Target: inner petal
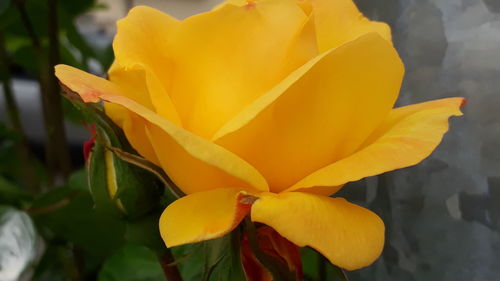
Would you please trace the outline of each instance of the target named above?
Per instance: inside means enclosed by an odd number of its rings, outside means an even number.
[[[256,98],[275,85],[289,73],[312,57],[317,52],[315,46],[309,49],[305,46],[295,47],[308,20],[308,16],[304,12],[294,1],[280,0],[265,0],[242,6],[227,4],[213,11],[191,17],[182,22],[172,40],[171,55],[174,61],[172,82],[169,93],[185,128],[205,138],[209,139],[224,123]],[[303,54],[311,51],[313,54]],[[298,56],[296,52],[303,52]]]

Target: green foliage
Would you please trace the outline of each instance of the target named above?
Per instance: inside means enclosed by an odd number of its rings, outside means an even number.
[[[35,200],[30,211],[36,223],[46,239],[53,240],[58,240],[62,239],[71,243],[82,250],[87,262],[88,269],[95,269],[108,256],[118,249],[124,242],[123,236],[125,229],[124,223],[106,216],[101,215],[93,210],[93,202],[85,183],[85,175],[82,171],[73,175],[67,185],[56,188],[44,194]]]
[[[98,275],[98,281],[166,281],[161,268],[159,264],[155,253],[146,247],[129,243],[124,245],[121,249],[107,259],[104,264]]]
[[[23,174],[22,172],[23,166],[18,156],[16,145],[20,141],[20,137],[17,133],[0,123],[0,176],[5,181],[4,185],[8,184],[16,186],[20,190],[24,190],[23,194],[27,194],[26,189],[24,189],[21,183]],[[38,159],[32,159],[31,163],[36,170],[37,178],[44,182],[46,175],[43,165]],[[0,193],[0,204],[3,203],[2,199],[9,195],[4,195]],[[16,200],[15,200],[17,202],[21,202]]]
[[[222,237],[204,242],[205,259],[205,265],[202,280],[206,281],[213,280],[246,280],[241,261],[240,248],[240,232],[236,230]]]
[[[30,194],[20,187],[8,181],[0,175],[0,204],[8,204],[12,206],[21,207],[26,206],[28,201],[29,202],[31,198]]]
[[[303,264],[303,268],[305,277],[304,279],[308,281],[324,280],[339,281],[349,281],[346,273],[340,268],[336,266],[331,264],[327,259],[313,249],[307,247],[302,249],[301,256]]]

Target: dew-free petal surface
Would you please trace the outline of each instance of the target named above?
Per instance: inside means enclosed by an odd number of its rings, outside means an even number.
[[[301,56],[289,56],[289,49],[294,48],[308,17],[295,1],[281,0],[263,0],[249,5],[239,6],[228,3],[212,11],[190,17],[181,23],[170,46],[171,56],[175,59],[172,85],[169,92],[185,128],[205,138],[210,138],[217,129],[249,103],[272,87],[294,69],[307,61]]]
[[[381,22],[371,21],[362,15],[352,0],[305,0],[311,3],[313,7],[316,26],[316,30],[318,45],[321,52],[334,48],[368,33],[373,32],[377,33],[389,42],[391,41],[391,32],[390,27],[386,24]]]
[[[174,182],[184,193],[189,194],[222,187],[235,187],[250,188],[253,186],[247,182],[224,171],[218,167],[209,165],[189,154],[186,155],[185,149],[180,145],[165,131],[160,128],[156,125],[149,123],[145,125],[146,136],[159,160],[159,164],[162,168],[171,178]],[[211,157],[209,151],[205,152],[201,153],[206,153],[207,157]]]
[[[117,33],[113,41],[113,48],[115,56],[115,62],[110,71],[110,80],[113,81],[113,75],[115,69],[126,70],[139,67],[143,69],[148,87],[153,89],[149,91],[149,95],[150,101],[159,115],[177,124],[180,124],[179,117],[170,99],[168,92],[172,74],[172,60],[170,56],[170,51],[168,43],[179,24],[178,20],[156,9],[144,6],[136,6],[130,10],[127,16],[117,22]],[[121,81],[116,81],[119,86]]]
[[[447,98],[393,109],[384,122],[365,142],[362,149],[347,157],[318,170],[301,180],[290,188],[289,191],[318,186],[337,186],[366,177],[380,174],[389,171],[414,165],[428,157],[441,141],[449,126],[448,119],[452,116],[462,116],[460,108],[464,102],[464,98]]]
[[[176,145],[171,149],[177,152],[173,154],[177,158],[170,158],[169,162],[173,164],[189,161],[191,157],[201,161],[200,165],[206,165],[208,169],[211,166],[217,168],[231,176],[239,179],[256,189],[263,190],[268,189],[266,180],[259,173],[256,169],[246,162],[232,153],[221,147],[189,132],[167,120],[162,118],[151,110],[122,95],[119,87],[111,82],[99,77],[84,72],[72,67],[59,64],[56,68],[56,75],[64,86],[80,95],[85,101],[96,102],[102,100],[122,106],[144,119],[146,124],[153,124],[165,132],[171,140],[162,145]],[[169,174],[174,180],[178,177],[195,177],[198,175],[192,175],[189,170],[185,170],[182,174]],[[211,185],[208,181],[206,185]]]
[[[331,51],[325,53],[304,65],[271,90],[262,96],[226,124],[215,134],[215,142],[235,153],[253,165],[266,177],[273,192],[278,192],[289,187],[312,172],[354,152],[384,119],[393,106],[398,94],[404,70],[401,61],[391,44],[375,33],[371,33]]]
[[[248,213],[250,210],[251,202],[245,200],[246,193],[240,189],[234,189],[226,188],[194,193],[181,198],[175,201],[166,208],[160,218],[159,226],[161,235],[167,247],[171,247],[220,237],[233,230]]]
[[[348,202],[342,198],[335,198],[299,192],[284,192],[286,193],[262,195],[252,206],[251,217],[253,221],[263,223],[270,226],[283,236],[300,247],[309,246],[315,249],[337,266],[350,270],[368,266],[378,258],[383,248],[384,242],[384,224],[376,214],[366,209]]]

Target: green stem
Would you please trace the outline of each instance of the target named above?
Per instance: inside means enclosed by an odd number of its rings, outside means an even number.
[[[22,179],[27,186],[35,193],[37,193],[39,186],[35,170],[32,164],[30,151],[26,135],[23,128],[20,117],[20,112],[14,97],[14,93],[12,88],[12,84],[5,41],[3,30],[0,29],[0,77],[5,98],[7,110],[6,111],[13,129],[16,133],[19,139],[16,143],[16,148],[21,164],[23,176]]]
[[[163,253],[157,256],[160,264],[166,277],[168,281],[182,281],[182,277],[181,276],[178,268],[176,265],[174,257],[171,252],[170,249],[166,248]]]
[[[59,37],[58,4],[58,0],[48,0],[48,6],[49,10],[48,14],[49,56],[49,62],[46,70],[49,75],[49,79],[48,84],[49,88],[48,95],[49,104],[48,109],[51,114],[50,119],[51,128],[46,131],[53,131],[52,135],[49,136],[49,140],[54,140],[55,156],[57,159],[59,170],[65,181],[68,178],[71,172],[71,161],[68,143],[67,142],[64,124],[64,116],[62,107],[61,90],[54,72],[54,67],[60,62]]]
[[[58,21],[57,6],[57,0],[48,0],[48,9],[49,53],[47,57],[27,12],[24,0],[15,0],[22,21],[31,39],[33,48],[39,59],[39,70],[38,77],[40,85],[42,100],[42,104],[47,141],[45,143],[46,164],[48,175],[48,185],[53,185],[56,176],[60,172],[64,180],[66,180],[71,170],[71,164],[69,150],[66,139],[61,99],[59,93],[60,90],[54,72],[54,67],[57,63],[59,59]]]
[[[349,281],[349,280],[345,272],[342,268],[335,266],[333,266],[334,271],[336,276],[337,276],[339,280],[344,281]]]

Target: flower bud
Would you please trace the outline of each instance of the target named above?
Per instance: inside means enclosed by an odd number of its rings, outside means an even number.
[[[245,273],[249,281],[269,281],[273,280],[273,274],[285,275],[289,277],[285,280],[303,280],[303,274],[302,265],[299,247],[293,244],[270,227],[262,226],[257,229],[255,234],[257,245],[252,245],[251,237],[247,233],[243,236],[241,248],[242,260]],[[258,246],[257,250],[252,246]]]
[[[135,218],[145,214],[159,205],[163,187],[157,178],[147,171],[131,164],[123,160],[119,157],[100,141],[96,141],[89,156],[88,167],[89,186],[94,200],[96,209],[105,212],[129,218]]]

